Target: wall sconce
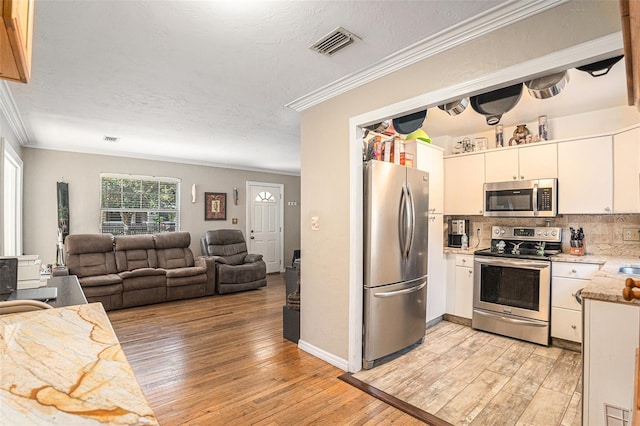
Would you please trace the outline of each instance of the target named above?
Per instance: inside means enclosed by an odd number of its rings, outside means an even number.
[[[238,205],[238,191],[236,187],[233,188],[233,192],[234,204],[237,205]]]
[[[196,195],[197,191],[196,184],[193,184],[191,190],[192,199],[192,203],[195,203],[196,201]]]

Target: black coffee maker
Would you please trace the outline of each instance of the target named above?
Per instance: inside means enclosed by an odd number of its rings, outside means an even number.
[[[448,224],[448,247],[457,248],[461,248],[462,244],[462,237],[466,234],[469,238],[469,220],[457,219],[449,219]]]

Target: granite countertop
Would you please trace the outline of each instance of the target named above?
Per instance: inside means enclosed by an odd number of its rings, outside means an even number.
[[[636,258],[632,258],[601,256],[572,256],[564,255],[554,256],[553,260],[570,261],[585,263],[599,263],[603,265],[599,271],[592,277],[589,283],[583,290],[581,294],[583,298],[626,304],[640,305],[640,300],[636,299],[629,301],[624,300],[622,293],[625,286],[625,280],[630,277],[640,281],[640,275],[632,275],[622,274],[618,272],[619,267],[631,265],[640,265],[640,259]],[[636,294],[640,295],[640,289],[638,289]],[[569,259],[570,256],[577,259]]]
[[[444,247],[443,249],[443,253],[446,254],[458,254],[473,255],[475,251],[484,249],[489,247],[475,247],[467,249],[464,249],[452,247]]]
[[[117,424],[158,425],[157,421],[123,352],[102,305],[98,303],[81,305],[0,316],[0,416],[6,424],[57,424],[72,425]]]

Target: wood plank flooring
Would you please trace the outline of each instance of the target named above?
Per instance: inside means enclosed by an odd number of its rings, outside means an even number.
[[[283,275],[268,275],[268,287],[257,290],[139,307],[109,312],[109,317],[126,355],[157,418],[161,425],[238,425],[349,424],[366,425],[395,424],[410,425],[423,423],[338,379],[343,371],[302,351],[282,337],[282,306],[286,297]]]
[[[353,377],[455,425],[532,425],[549,426],[558,425],[569,426],[581,424],[582,365],[580,353],[553,347],[545,347],[471,329],[470,327],[444,321],[427,330],[423,344],[405,355],[371,370],[358,372]]]

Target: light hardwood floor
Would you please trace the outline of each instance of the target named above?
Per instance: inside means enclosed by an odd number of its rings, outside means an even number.
[[[427,330],[423,344],[401,357],[373,369],[356,373],[353,377],[455,425],[537,425],[544,426],[581,424],[581,411],[582,373],[581,354],[554,347],[545,347],[475,330],[465,326],[444,321]]]
[[[270,425],[317,424],[422,424],[421,422],[338,379],[342,371],[300,350],[282,337],[282,308],[285,298],[284,278],[278,274],[269,276],[267,288],[239,293],[173,302],[109,312],[109,318],[140,384],[161,425],[242,425],[247,424]]]

